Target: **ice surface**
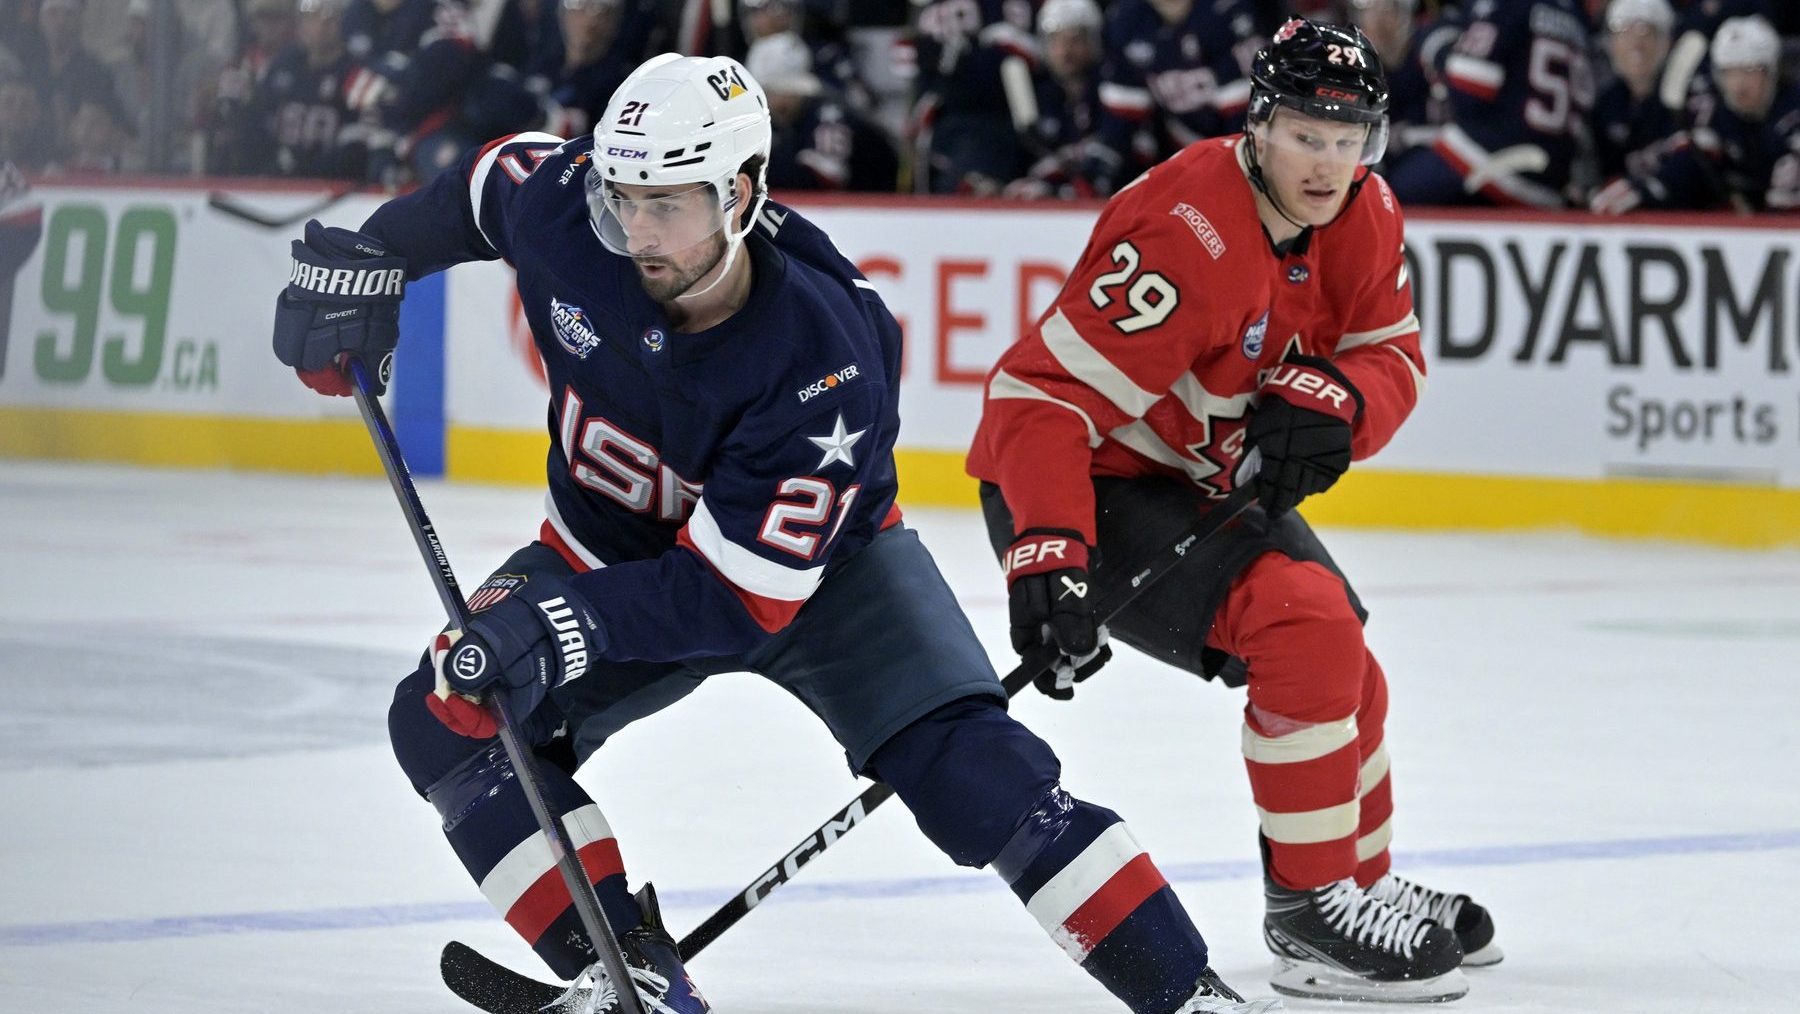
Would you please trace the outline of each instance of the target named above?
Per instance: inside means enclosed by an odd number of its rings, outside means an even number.
[[[436,599],[384,482],[0,463],[0,1012],[456,1012],[435,973],[438,948],[454,936],[536,976],[545,973],[475,891],[392,761],[383,735],[387,695],[441,622]],[[1800,1011],[1800,602],[1800,554],[1599,541],[1568,535],[1432,535],[1331,530],[1325,536],[1373,612],[1368,634],[1391,679],[1398,868],[1423,881],[1470,891],[1494,910],[1506,963],[1470,973],[1473,990],[1453,1011]],[[1116,1005],[1055,949],[991,874],[950,867],[892,804],[696,959],[692,971],[722,1013],[1113,1012]],[[791,697],[751,676],[715,678],[691,699],[622,733],[581,774],[619,832],[633,879],[655,879],[676,932],[685,931],[857,791],[828,735]],[[1251,806],[1238,746],[1240,695],[1123,653],[1067,706],[1028,694],[1014,712],[1059,749],[1071,790],[1123,812],[1193,911],[1228,982],[1267,996]],[[427,484],[421,492],[466,585],[537,532],[540,492]],[[999,664],[1009,668],[1001,586],[973,514],[910,510]],[[1294,1001],[1296,1011],[1363,1008]]]

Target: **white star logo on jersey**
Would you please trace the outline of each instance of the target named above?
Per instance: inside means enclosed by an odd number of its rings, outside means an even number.
[[[837,415],[833,431],[829,436],[806,438],[825,453],[816,469],[822,470],[836,462],[855,468],[852,450],[853,446],[865,435],[867,429],[847,433],[842,412]]]

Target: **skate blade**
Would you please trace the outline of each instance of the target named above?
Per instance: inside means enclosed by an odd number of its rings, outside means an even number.
[[[1490,943],[1464,956],[1461,963],[1462,967],[1486,967],[1498,964],[1504,959],[1504,953],[1497,945]]]
[[[1270,978],[1273,990],[1288,996],[1358,1002],[1407,1003],[1435,1003],[1456,1000],[1469,991],[1468,981],[1458,968],[1435,977],[1417,980],[1383,981],[1364,978],[1318,963],[1277,957]]]

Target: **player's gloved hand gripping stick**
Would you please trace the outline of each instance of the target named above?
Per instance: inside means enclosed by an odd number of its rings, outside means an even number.
[[[490,694],[484,702],[530,807],[547,840],[591,944],[612,984],[632,984],[616,935],[608,923],[566,830],[549,810],[533,753],[517,736],[515,719],[506,694]],[[393,431],[374,393],[375,387],[361,358],[351,354],[345,361],[353,395],[395,493],[448,616],[457,630],[471,630],[471,615],[448,560],[412,482]],[[635,988],[615,989],[621,1014],[645,1014]]]
[[[679,942],[679,953],[686,962],[739,921],[771,892],[788,881],[799,869],[846,834],[895,793],[885,782],[875,782],[767,870]],[[1257,485],[1244,482],[1157,556],[1143,562],[1130,581],[1097,603],[1093,613],[1104,623],[1177,565],[1191,550],[1223,529],[1257,498]],[[1019,665],[1001,680],[1009,699],[1066,659],[1053,640],[1032,645]]]

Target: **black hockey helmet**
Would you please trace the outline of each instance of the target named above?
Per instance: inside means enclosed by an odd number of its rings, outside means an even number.
[[[1358,28],[1320,23],[1296,16],[1283,24],[1266,47],[1257,52],[1251,67],[1252,89],[1247,119],[1253,124],[1266,122],[1281,105],[1321,119],[1369,125],[1370,130],[1361,161],[1365,165],[1379,161],[1386,150],[1389,92],[1381,61],[1372,43]]]

